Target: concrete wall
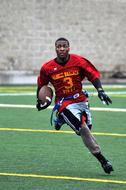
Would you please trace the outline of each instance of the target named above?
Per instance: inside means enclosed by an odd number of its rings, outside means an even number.
[[[57,38],[61,37],[65,37],[69,39],[71,46],[71,53],[76,53],[84,56],[90,60],[101,71],[110,72],[121,71],[126,71],[126,0],[0,0],[0,72],[6,74],[19,71],[27,73],[26,71],[30,71],[32,73],[37,73],[42,63],[55,56],[54,43]]]

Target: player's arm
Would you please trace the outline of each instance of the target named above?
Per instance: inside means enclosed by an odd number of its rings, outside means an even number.
[[[83,58],[83,63],[85,64],[82,64],[83,70],[85,75],[92,84],[93,84],[97,91],[98,92],[98,96],[103,103],[104,104],[110,105],[108,104],[112,103],[112,101],[106,94],[102,86],[100,79],[100,73],[91,62],[86,59]]]
[[[38,97],[39,91],[40,90],[42,86],[47,85],[49,81],[48,80],[47,74],[46,76],[44,69],[43,70],[43,66],[40,71],[40,76],[38,76],[37,83],[36,98],[37,98],[36,107],[38,110],[39,111],[45,109],[42,104],[41,99],[40,101]]]
[[[101,82],[99,78],[97,78],[93,81],[92,82],[92,83],[97,90],[98,94],[98,96],[103,103],[104,104],[110,105],[109,104],[111,103],[112,105],[112,101],[109,97],[105,92],[102,86]]]
[[[38,97],[39,91],[41,87],[37,86],[36,96],[37,100],[36,103],[36,107],[38,110],[38,111],[42,110],[41,101],[41,99],[40,101]],[[38,76],[38,78],[39,78],[39,77]]]

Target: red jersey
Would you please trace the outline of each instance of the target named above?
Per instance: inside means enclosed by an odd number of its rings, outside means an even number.
[[[47,85],[49,82],[54,86],[56,97],[55,101],[57,102],[61,98],[70,96],[74,95],[78,93],[79,95],[80,96],[74,99],[71,99],[63,101],[60,111],[69,104],[71,103],[84,101],[86,100],[86,96],[82,92],[82,81],[85,77],[86,78],[91,82],[100,77],[100,74],[98,70],[86,59],[80,56],[74,54],[70,54],[70,58],[69,59],[65,65],[61,65],[57,63],[55,59],[51,60],[43,65],[41,68],[40,72],[40,76],[38,78],[38,86],[40,89],[43,85]]]

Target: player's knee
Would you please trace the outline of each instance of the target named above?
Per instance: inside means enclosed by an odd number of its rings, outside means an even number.
[[[101,152],[101,151],[100,147],[97,143],[94,148],[94,150],[93,148],[91,152],[94,156],[94,154],[97,154]]]

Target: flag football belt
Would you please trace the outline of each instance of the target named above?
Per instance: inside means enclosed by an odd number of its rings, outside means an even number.
[[[59,98],[59,100],[54,106],[52,110],[50,121],[51,125],[53,124],[53,115],[56,110],[58,110],[58,109],[62,104],[62,103],[64,100],[75,99],[79,97],[80,95],[81,94],[77,93],[76,94],[65,97]]]

